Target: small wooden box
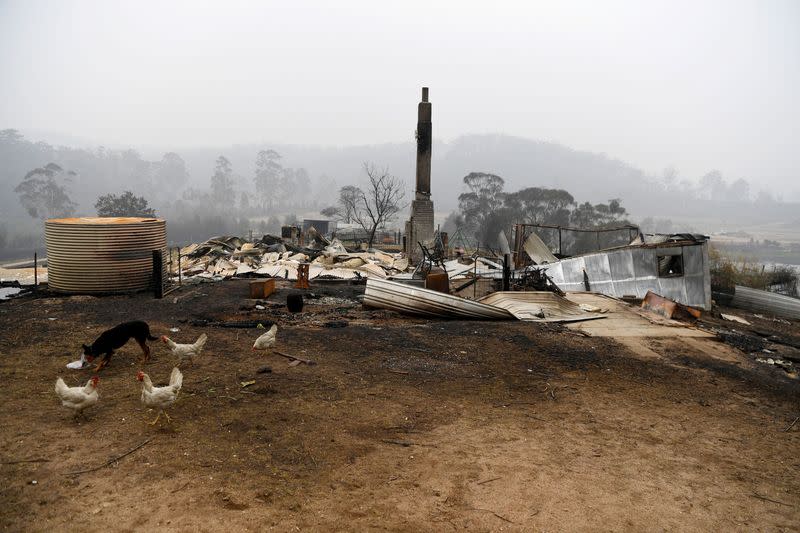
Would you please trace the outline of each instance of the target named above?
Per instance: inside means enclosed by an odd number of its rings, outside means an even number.
[[[449,280],[447,272],[432,272],[427,275],[425,282],[425,288],[439,292],[449,294]]]
[[[275,291],[275,279],[267,279],[265,280],[250,281],[249,287],[250,299],[265,299]]]

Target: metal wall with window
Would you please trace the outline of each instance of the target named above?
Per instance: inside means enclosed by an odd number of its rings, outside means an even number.
[[[557,263],[545,266],[552,279],[564,291],[585,291],[584,272],[588,279],[591,291],[618,297],[629,295],[643,298],[649,290],[686,305],[707,309],[711,308],[711,292],[707,241],[666,246],[632,246],[563,259]]]

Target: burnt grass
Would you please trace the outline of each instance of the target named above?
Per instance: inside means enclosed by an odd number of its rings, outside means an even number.
[[[721,361],[687,349],[682,353],[664,354],[686,368],[682,371],[656,362],[626,357],[625,349],[609,338],[586,338],[556,324],[479,321],[429,320],[403,316],[390,311],[362,309],[357,298],[363,294],[364,284],[341,283],[319,284],[309,291],[295,290],[287,281],[267,300],[249,300],[247,280],[186,286],[158,301],[147,293],[98,297],[49,295],[31,296],[0,304],[0,322],[5,332],[0,347],[7,350],[23,339],[32,344],[53,340],[54,334],[87,332],[79,338],[88,343],[103,330],[126,320],[144,320],[151,324],[152,334],[179,337],[188,343],[203,330],[212,337],[255,338],[260,330],[219,328],[212,324],[278,324],[284,344],[318,349],[323,360],[329,348],[341,356],[341,362],[353,372],[378,379],[401,380],[414,375],[419,386],[443,384],[473,388],[484,382],[500,381],[514,394],[531,390],[531,381],[556,379],[566,373],[612,371],[629,377],[631,382],[646,383],[674,379],[687,368],[698,368],[783,399],[799,392],[798,381],[770,369]],[[719,333],[721,339],[746,353],[762,350],[767,343],[755,335],[726,331]],[[240,361],[245,340],[224,346],[217,357]],[[289,313],[285,306],[287,294],[304,293],[305,305],[302,313]],[[80,356],[80,342],[63,343],[63,352]],[[170,326],[195,331],[190,335],[168,332]],[[335,298],[343,304],[317,305],[321,298]],[[125,350],[129,359],[137,352],[130,344]],[[209,327],[192,325],[210,323]]]
[[[0,303],[0,370],[6,406],[2,415],[4,460],[43,455],[51,460],[35,466],[38,481],[50,487],[54,495],[37,500],[24,489],[31,465],[9,465],[0,470],[6,483],[0,494],[9,510],[0,525],[17,530],[26,514],[39,509],[39,528],[63,526],[64,507],[56,501],[80,486],[86,490],[85,499],[100,497],[103,489],[96,480],[88,486],[64,477],[63,473],[97,464],[155,434],[157,440],[104,474],[123,491],[128,484],[159,482],[164,489],[186,491],[187,498],[203,491],[183,488],[182,482],[211,473],[230,482],[225,492],[213,495],[224,510],[238,510],[254,505],[253,498],[294,514],[299,495],[327,490],[337,474],[387,446],[429,440],[430,432],[462,419],[508,421],[511,426],[581,424],[575,431],[592,434],[595,420],[612,411],[619,420],[646,404],[684,418],[688,427],[702,428],[706,416],[725,417],[739,409],[759,419],[759,427],[742,429],[761,436],[764,423],[776,427],[774,440],[791,434],[777,433],[796,415],[800,384],[780,369],[757,363],[745,351],[725,360],[671,338],[652,344],[662,359],[640,358],[612,339],[585,337],[558,325],[528,323],[430,320],[403,316],[389,311],[363,309],[358,300],[365,287],[346,283],[313,285],[302,313],[288,313],[285,296],[296,291],[286,282],[266,301],[249,300],[246,279],[184,287],[157,301],[146,293],[100,297],[37,295]],[[147,320],[154,336],[167,335],[179,342],[193,342],[203,331],[209,336],[206,352],[195,365],[184,368],[184,388],[173,410],[176,422],[166,427],[145,426],[135,378],[140,353],[133,342],[117,352],[101,375],[101,401],[86,422],[72,423],[51,392],[57,374],[74,384],[85,381],[92,372],[66,370],[64,364],[79,357],[80,346],[121,321]],[[251,352],[252,341],[264,330],[196,325],[227,322],[278,323],[279,351],[314,360],[317,365],[288,366],[288,360],[277,355]],[[158,384],[165,380],[174,361],[161,343],[152,341],[153,359],[144,368]],[[152,462],[161,465],[157,478],[142,468]],[[796,481],[786,476],[781,487],[796,488]],[[271,373],[257,372],[267,364]],[[86,449],[87,430],[92,445]]]

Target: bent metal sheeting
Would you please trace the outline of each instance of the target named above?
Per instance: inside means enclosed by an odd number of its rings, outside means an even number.
[[[518,319],[524,321],[555,322],[572,322],[605,318],[603,314],[590,313],[583,310],[579,305],[551,292],[545,291],[530,291],[520,292],[498,291],[478,300],[482,303],[506,309]]]
[[[506,320],[515,318],[512,314],[504,309],[431,290],[420,288],[405,284],[381,279],[369,278],[367,282],[363,304],[368,307],[388,309],[408,314],[440,318],[452,318],[494,320]]]
[[[528,291],[524,292],[496,292],[478,301],[469,300],[455,296],[392,281],[370,278],[367,282],[364,300],[364,306],[388,309],[408,314],[440,318],[480,319],[491,320],[517,319],[527,321],[552,322],[569,322],[604,318],[604,315],[585,312],[576,304],[551,292]]]

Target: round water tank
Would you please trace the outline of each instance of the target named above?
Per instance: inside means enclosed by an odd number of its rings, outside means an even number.
[[[87,217],[79,218],[49,219],[45,223],[45,235],[47,250],[48,285],[51,290],[72,293],[103,293],[126,292],[141,290],[152,286],[153,250],[166,250],[166,225],[164,219],[123,217]]]

